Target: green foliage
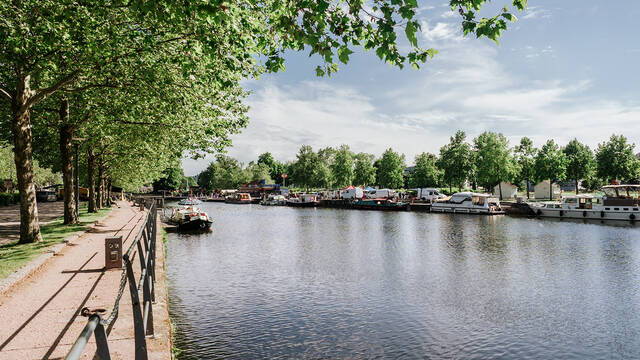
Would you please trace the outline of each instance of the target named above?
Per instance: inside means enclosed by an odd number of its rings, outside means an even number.
[[[469,176],[472,169],[472,153],[469,144],[465,142],[466,134],[459,129],[454,136],[450,138],[450,143],[440,148],[440,156],[437,165],[443,172],[443,182],[449,185],[456,185],[460,188],[462,188],[464,183]]]
[[[404,171],[406,167],[405,162],[405,158],[403,154],[402,155],[395,152],[389,147],[382,155],[379,162],[378,173],[378,183],[381,187],[395,189],[402,188],[404,185]]]
[[[354,154],[350,150],[349,145],[341,145],[335,154],[333,163],[330,166],[333,177],[333,183],[336,187],[343,188],[352,184],[354,177]]]
[[[249,181],[260,180],[264,179],[266,183],[270,184],[274,182],[273,181],[270,175],[270,169],[268,165],[261,163],[250,162],[247,166],[245,170],[247,172],[246,176]]]
[[[635,144],[628,144],[626,138],[622,135],[611,135],[609,141],[599,144],[596,152],[597,168],[598,177],[608,182],[615,179],[624,181],[637,180],[640,166],[639,162],[634,153]]]
[[[578,185],[580,180],[590,178],[595,170],[596,164],[593,152],[591,150],[588,146],[581,143],[576,139],[573,139],[564,147],[563,152],[565,154],[567,161],[566,173],[568,179],[574,180],[576,183],[576,191],[578,191]]]
[[[291,169],[293,180],[297,186],[308,188],[313,187],[318,178],[317,172],[320,164],[320,160],[318,156],[309,145],[303,145],[296,156],[296,162],[292,165]]]
[[[157,180],[153,184],[153,188],[155,192],[162,190],[177,190],[181,189],[184,190],[188,185],[186,180],[182,169],[179,163],[173,166],[168,168],[163,171],[163,177]]]
[[[13,180],[14,184],[17,180],[16,168],[14,160],[13,149],[11,146],[0,147],[0,181],[7,179]],[[40,166],[38,161],[34,161],[34,186],[39,187],[61,183],[61,177],[59,173],[54,173],[51,169]]]
[[[376,183],[376,169],[373,164],[374,159],[374,155],[365,153],[359,153],[354,156],[354,175],[353,184],[361,186],[365,186],[372,185]]]
[[[442,175],[442,171],[439,170],[437,166],[437,159],[436,155],[429,153],[423,153],[416,156],[415,161],[415,166],[409,177],[409,186],[415,188],[435,187],[440,183]]]
[[[222,155],[218,155],[215,161],[210,163],[206,169],[198,175],[198,185],[203,189],[209,192],[222,189],[236,189],[241,185],[247,183],[254,174],[253,169],[250,171],[246,171],[242,168],[242,164],[232,157]],[[263,175],[267,173],[266,166],[262,164],[258,165],[254,164],[255,170],[255,174],[259,175]]]
[[[534,166],[535,172],[535,177],[537,181],[549,180],[553,182],[561,181],[566,179],[566,168],[567,160],[565,155],[553,140],[548,140],[537,153]]]
[[[502,181],[512,181],[516,172],[516,163],[512,156],[507,139],[501,133],[488,132],[484,132],[474,139],[474,163],[477,182],[486,189],[491,189],[496,185]]]
[[[532,140],[527,137],[522,137],[519,145],[515,147],[514,151],[516,160],[518,164],[518,175],[517,177],[518,181],[531,181],[534,177],[535,173],[534,172],[535,158],[537,153],[537,149],[533,145]]]

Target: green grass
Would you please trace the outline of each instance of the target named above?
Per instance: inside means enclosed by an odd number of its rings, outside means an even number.
[[[87,213],[85,205],[80,207],[79,220],[79,224],[71,225],[63,225],[63,216],[51,223],[41,227],[41,233],[43,237],[43,241],[37,243],[25,244],[20,244],[16,241],[6,244],[0,246],[0,279],[4,279],[52,246],[63,242],[64,240],[77,232],[84,231],[90,225],[96,221],[106,216],[112,209],[110,208],[101,209],[96,213]]]

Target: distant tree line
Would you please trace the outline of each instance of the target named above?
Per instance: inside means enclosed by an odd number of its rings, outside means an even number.
[[[227,156],[220,156],[198,176],[198,184],[207,191],[226,188],[236,188],[243,183],[263,178],[283,184],[282,174],[287,174],[286,183],[302,188],[341,188],[351,185],[396,188],[448,187],[451,192],[454,187],[461,189],[468,185],[474,189],[478,188],[491,189],[503,181],[513,183],[528,190],[529,184],[547,180],[553,183],[573,180],[578,193],[580,184],[587,189],[595,189],[614,180],[636,183],[640,174],[640,162],[634,152],[634,145],[621,135],[612,135],[609,140],[598,145],[595,152],[575,138],[563,147],[549,139],[540,149],[534,147],[531,139],[524,137],[513,148],[503,134],[494,132],[484,132],[468,142],[464,131],[457,131],[450,139],[449,143],[440,148],[439,154],[421,153],[415,157],[413,167],[407,168],[405,156],[389,148],[378,158],[371,154],[351,152],[349,145],[342,145],[338,148],[327,147],[315,151],[308,145],[301,146],[294,161],[279,162],[268,152],[259,156],[256,162],[252,162],[245,168],[236,160]]]

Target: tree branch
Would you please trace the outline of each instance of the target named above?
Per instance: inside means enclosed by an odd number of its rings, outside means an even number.
[[[9,91],[1,87],[0,88],[0,95],[6,99],[10,102],[14,99],[13,98],[9,92]]]
[[[75,70],[65,76],[57,82],[51,86],[46,88],[37,90],[35,95],[28,100],[27,104],[27,108],[39,102],[63,87],[73,81],[80,72],[80,70]]]

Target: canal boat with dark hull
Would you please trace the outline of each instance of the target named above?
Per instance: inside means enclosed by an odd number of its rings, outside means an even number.
[[[363,199],[355,201],[352,205],[352,208],[362,210],[371,210],[394,211],[403,211],[408,209],[408,203],[403,202],[395,201],[388,199],[381,198],[379,199]]]
[[[297,194],[288,198],[286,204],[287,206],[296,207],[316,207],[319,203],[318,199],[316,194]]]
[[[209,231],[212,225],[212,221],[208,214],[198,208],[191,206],[185,206],[183,207],[171,208],[171,214],[167,220],[169,224],[176,226],[178,231]]]
[[[230,195],[225,198],[225,203],[234,204],[250,204],[252,203],[252,199],[249,193],[235,193]]]

